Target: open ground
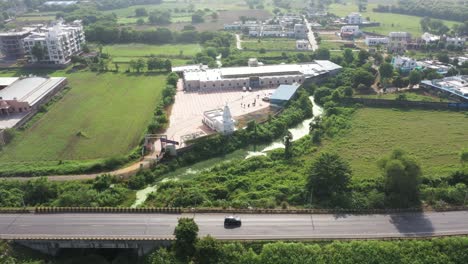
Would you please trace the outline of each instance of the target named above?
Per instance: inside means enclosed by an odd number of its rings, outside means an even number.
[[[415,156],[422,165],[423,173],[426,177],[434,177],[445,176],[460,166],[459,154],[462,149],[468,147],[468,119],[466,114],[458,112],[438,111],[406,110],[371,108],[365,108],[355,111],[350,122],[351,128],[342,135],[337,136],[333,139],[324,143],[323,150],[336,152],[351,163],[354,177],[358,179],[371,178],[381,175],[376,162],[385,155],[389,154],[394,148],[400,148]]]

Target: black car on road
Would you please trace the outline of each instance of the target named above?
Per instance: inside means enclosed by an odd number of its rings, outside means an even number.
[[[227,227],[240,227],[242,223],[240,217],[230,216],[226,216],[224,220],[224,226]]]

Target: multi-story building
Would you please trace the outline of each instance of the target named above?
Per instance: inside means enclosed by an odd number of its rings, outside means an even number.
[[[296,49],[299,50],[309,50],[310,48],[310,44],[308,40],[297,40],[296,43]]]
[[[377,46],[382,45],[380,46],[385,46],[389,43],[389,39],[386,37],[366,37],[365,42],[367,46]]]
[[[294,27],[294,34],[296,39],[307,39],[309,30],[306,24],[295,24]]]
[[[458,47],[460,48],[465,46],[466,39],[463,37],[446,37],[445,41],[446,45],[446,47],[452,46],[454,47]]]
[[[429,44],[437,42],[440,40],[440,37],[429,33],[427,32],[425,32],[421,37],[422,40],[425,44]]]
[[[26,55],[30,63],[35,63],[61,65],[68,64],[70,61],[72,56],[81,53],[83,44],[85,43],[85,38],[83,28],[81,21],[75,21],[70,24],[64,24],[60,21],[50,27],[44,27],[24,38],[23,43]],[[42,48],[42,55],[39,59],[33,51],[35,46]]]
[[[12,31],[8,32],[0,33],[0,52],[4,55],[9,58],[19,58],[24,56],[25,52],[23,44],[23,39],[30,35],[34,28],[25,28],[20,31]]]
[[[345,19],[347,24],[354,25],[358,25],[363,24],[364,20],[365,21],[360,13],[353,12],[355,13],[350,13]]]
[[[406,32],[390,32],[389,35],[389,42],[387,48],[389,52],[398,53],[404,53],[406,50],[407,46],[411,41],[411,34]]]

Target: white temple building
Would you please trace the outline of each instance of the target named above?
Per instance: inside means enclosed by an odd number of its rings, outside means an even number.
[[[228,105],[226,104],[223,110],[221,108],[204,112],[202,122],[210,128],[215,131],[221,133],[225,135],[232,134],[235,130],[235,121],[232,117],[230,109]]]

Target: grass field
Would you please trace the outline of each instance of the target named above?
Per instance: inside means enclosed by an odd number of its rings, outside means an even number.
[[[365,18],[369,17],[371,22],[379,22],[382,24],[378,27],[368,27],[364,28],[365,31],[374,32],[380,34],[386,35],[390,32],[395,31],[403,31],[411,33],[414,36],[418,36],[425,32],[421,31],[420,23],[421,17],[397,14],[387,13],[376,13],[371,10],[377,6],[376,4],[369,4],[366,12],[361,12],[362,16]],[[339,16],[343,17],[347,15],[352,12],[356,12],[359,10],[356,4],[334,4],[330,5],[329,12]],[[443,20],[444,23],[450,28],[458,22]]]
[[[187,56],[193,56],[202,50],[200,44],[181,44],[159,45],[152,45],[132,43],[133,44],[124,44],[108,45],[103,47],[103,52],[108,53],[113,57],[140,57],[152,55],[166,56],[168,55],[172,56],[176,56],[180,55]]]
[[[16,137],[13,142],[0,153],[0,167],[14,167],[15,163],[28,162],[40,162],[64,160],[87,160],[112,157],[127,154],[138,144],[147,126],[153,115],[153,111],[160,97],[165,81],[165,75],[127,75],[123,73],[103,73],[81,72],[66,74],[62,71],[53,74],[68,77],[71,89],[62,100],[53,105],[49,111],[39,120]]]
[[[447,176],[449,172],[460,166],[459,155],[462,148],[468,147],[468,116],[463,113],[455,112],[412,110],[406,111],[402,110],[371,108],[362,108],[353,114],[350,130],[332,140],[324,143],[324,150],[336,152],[351,163],[353,174],[356,179],[372,178],[381,175],[376,163],[379,159],[388,154],[395,148],[400,148],[415,156],[421,163],[425,177],[436,177]]]
[[[405,92],[403,93],[407,96],[407,100],[412,101],[420,101],[439,102],[448,102],[449,100],[434,96],[427,95],[419,93],[413,92]],[[399,94],[400,93],[387,93],[389,94],[384,94],[360,95],[356,95],[353,97],[362,98],[381,99],[385,99],[392,100],[396,99]]]
[[[270,50],[295,50],[296,46],[296,41],[292,39],[280,38],[275,38],[277,39],[272,39],[260,40],[260,43],[258,40],[252,39],[254,40],[244,41],[242,42],[242,46],[244,49],[251,50],[259,50],[263,48],[263,49]]]

